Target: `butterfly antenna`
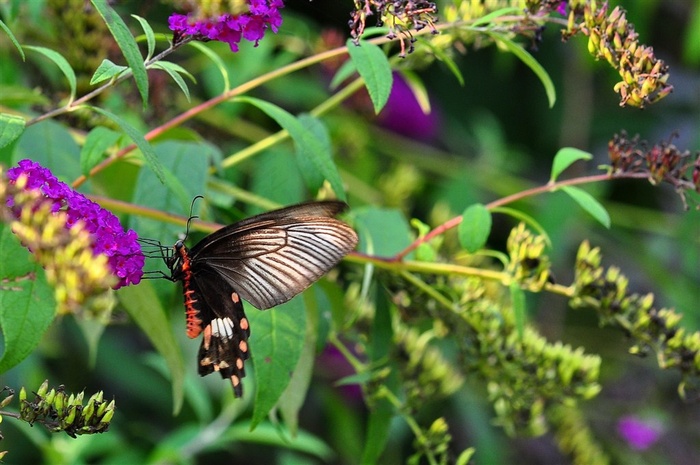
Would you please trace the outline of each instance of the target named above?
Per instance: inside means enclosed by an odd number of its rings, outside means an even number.
[[[195,203],[198,199],[204,199],[203,195],[198,195],[193,198],[190,209],[190,215],[187,221],[186,228],[185,237],[183,241],[189,236],[190,227],[192,220],[200,218],[199,217],[199,216],[193,214],[193,211]]]

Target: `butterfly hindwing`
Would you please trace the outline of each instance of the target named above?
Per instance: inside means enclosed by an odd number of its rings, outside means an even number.
[[[239,295],[230,285],[217,276],[210,272],[195,270],[199,272],[193,276],[198,288],[197,297],[199,301],[201,310],[199,317],[202,329],[202,339],[198,355],[198,372],[202,377],[213,372],[219,372],[222,378],[231,380],[236,397],[242,396],[242,389],[241,380],[245,376],[244,363],[249,357],[248,340],[250,333],[249,323],[245,315],[243,304]]]

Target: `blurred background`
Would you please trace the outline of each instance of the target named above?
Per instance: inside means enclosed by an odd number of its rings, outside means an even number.
[[[368,204],[393,207],[434,227],[477,201],[484,203],[548,182],[553,155],[562,147],[574,147],[593,153],[594,161],[574,165],[564,176],[599,174],[598,165],[608,163],[607,142],[621,130],[653,143],[672,140],[681,150],[700,151],[700,46],[691,30],[700,27],[700,2],[688,0],[611,1],[625,8],[642,41],[669,65],[674,93],[644,110],[620,107],[613,87],[618,75],[604,63],[592,61],[582,36],[563,43],[558,25],[549,25],[532,53],[550,75],[557,90],[557,103],[550,109],[541,82],[522,62],[494,47],[468,47],[453,56],[466,81],[462,87],[444,65],[436,61],[414,70],[428,89],[433,113],[423,114],[398,75],[389,105],[376,117],[366,95],[359,94],[323,118],[330,131],[333,150],[353,207]],[[118,409],[110,433],[76,440],[5,419],[0,450],[10,449],[6,464],[247,463],[254,464],[359,463],[367,409],[356,391],[334,387],[334,380],[347,374],[333,351],[320,354],[309,395],[300,417],[301,443],[282,445],[273,426],[249,433],[244,422],[222,431],[221,442],[201,450],[192,441],[216,419],[244,415],[248,404],[231,405],[230,388],[218,379],[201,379],[188,372],[185,410],[173,418],[171,390],[165,365],[144,336],[117,307],[111,325],[103,332],[92,368],[88,343],[74,318],[62,318],[51,327],[38,351],[0,378],[2,385],[36,387],[46,378],[75,390],[102,391],[118,399]],[[688,331],[700,331],[700,213],[697,194],[688,197],[688,210],[672,187],[622,180],[584,186],[611,212],[612,228],[604,229],[561,193],[537,196],[513,205],[538,219],[554,243],[550,253],[557,282],[571,283],[576,248],[584,238],[602,249],[604,264],[620,266],[636,293],[654,292],[659,306],[677,308]],[[700,405],[681,401],[677,391],[680,374],[660,371],[653,357],[639,358],[627,354],[630,343],[620,331],[599,327],[595,313],[570,309],[562,297],[540,294],[528,296],[529,318],[549,340],[557,340],[602,356],[601,394],[583,407],[596,438],[615,463],[695,465],[700,457]],[[278,35],[266,37],[257,48],[245,45],[233,56],[224,43],[206,44],[223,56],[236,86],[299,56],[343,45],[352,2],[285,1],[284,24]],[[81,0],[30,0],[20,7],[21,20],[10,23],[20,42],[59,49],[83,78],[81,95],[89,89],[89,76],[105,56],[119,61],[119,53],[99,19],[90,19]],[[511,439],[490,423],[492,412],[479,379],[472,379],[455,396],[430,408],[448,418],[457,451],[474,445],[478,464],[568,464],[549,437]],[[151,73],[152,100],[144,114],[135,89],[127,83],[100,97],[99,103],[147,130],[220,93],[221,75],[203,55],[184,48],[172,58],[197,77],[191,104],[163,73]],[[23,63],[5,35],[0,33],[0,106],[43,113],[65,96],[63,77],[47,62],[34,59]],[[186,124],[225,156],[276,130],[273,124],[252,109],[226,103]],[[329,82],[341,63],[333,61],[308,68],[255,90],[254,95],[278,104],[293,114],[310,110],[330,96]],[[227,171],[226,175],[257,194],[282,203],[303,199],[303,186],[285,178],[286,166],[265,155]],[[92,181],[92,191],[131,201],[130,183],[139,168],[123,162]],[[128,24],[129,13],[143,16],[159,32],[166,33],[171,6],[155,2],[120,1],[111,2]],[[198,344],[185,338],[179,287],[157,283],[186,359],[193,362]],[[384,464],[404,463],[413,436],[403,423],[396,421]],[[489,246],[502,250],[515,220],[496,215]],[[251,214],[254,210],[242,202],[232,209],[218,208],[216,220],[225,224],[241,209]],[[79,114],[65,116],[60,122],[78,128],[91,122]],[[33,152],[32,137],[26,137],[12,158]],[[3,1],[0,11],[5,16],[18,2]],[[46,137],[50,129],[33,127],[38,138]],[[159,238],[169,244],[180,227],[172,227],[172,236]],[[121,175],[127,180],[122,186],[110,182]],[[19,89],[34,90],[34,102]]]

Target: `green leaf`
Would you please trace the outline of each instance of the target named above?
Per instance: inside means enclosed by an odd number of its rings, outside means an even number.
[[[77,79],[74,71],[67,60],[62,55],[55,51],[44,47],[24,45],[23,48],[34,51],[43,55],[57,65],[68,81],[70,89],[70,103],[75,99],[77,88]]]
[[[600,223],[607,228],[610,228],[611,222],[609,214],[603,206],[590,194],[577,187],[571,186],[561,186],[560,189],[568,194],[572,198],[587,212],[592,216]]]
[[[163,308],[152,285],[149,281],[144,281],[138,285],[122,287],[117,291],[117,295],[122,305],[133,320],[141,329],[164,359],[170,371],[172,384],[173,404],[173,415],[177,414],[182,406],[184,393],[183,389],[185,369],[182,354]]]
[[[446,52],[443,48],[434,44],[430,41],[425,41],[421,43],[428,47],[438,60],[445,64],[455,77],[460,85],[461,86],[465,86],[465,81],[461,71],[456,63],[450,54]]]
[[[15,149],[14,160],[20,160],[24,158],[29,158],[45,167],[49,167],[59,179],[74,179],[81,175],[79,162],[80,152],[80,147],[72,136],[67,126],[52,120],[45,120],[37,124],[27,126]]]
[[[20,137],[24,131],[26,123],[24,118],[4,113],[0,113],[0,148],[5,147]]]
[[[155,50],[156,41],[154,32],[147,20],[137,15],[133,14],[131,16],[139,22],[144,32],[146,38],[147,44],[147,52],[146,61],[150,60]]]
[[[0,322],[4,343],[4,350],[0,359],[0,373],[4,373],[21,362],[37,347],[46,331],[54,319],[56,306],[54,298],[54,290],[47,282],[42,267],[30,260],[31,253],[23,247],[7,225],[0,223],[0,249],[4,253],[0,262]]]
[[[346,80],[348,79],[356,72],[357,68],[352,60],[347,60],[342,64],[333,77],[330,84],[330,89],[335,89]]]
[[[700,7],[696,5],[686,24],[683,41],[682,52],[684,62],[697,68],[700,63]]]
[[[553,107],[556,101],[556,90],[552,81],[545,69],[540,64],[536,59],[519,44],[502,34],[487,30],[484,32],[493,38],[497,42],[502,44],[534,72],[543,84],[548,100],[550,108]]]
[[[401,74],[420,107],[422,112],[427,115],[431,113],[431,106],[429,96],[424,84],[420,78],[415,73],[404,70]]]
[[[380,112],[387,102],[391,91],[393,80],[391,66],[384,52],[376,45],[366,41],[361,40],[358,46],[354,44],[350,38],[346,43],[348,52],[358,71],[364,81],[371,99],[376,113]]]
[[[515,322],[516,331],[520,340],[523,338],[526,319],[526,308],[525,295],[523,290],[519,285],[519,283],[514,281],[509,286],[511,300]]]
[[[118,65],[114,63],[108,59],[103,59],[102,63],[98,67],[91,78],[90,82],[91,86],[107,80],[118,77],[124,71],[128,70],[128,67],[124,66]]]
[[[462,220],[458,227],[458,235],[461,246],[469,252],[473,253],[484,247],[491,231],[492,221],[491,213],[483,204],[474,204],[465,209],[462,215]]]
[[[336,463],[334,450],[325,443],[322,439],[302,430],[292,441],[288,436],[281,434],[279,426],[269,422],[265,422],[254,428],[252,422],[237,421],[228,427],[222,435],[215,439],[214,447],[229,450],[232,444],[260,444],[266,447],[275,447],[281,449],[303,453],[319,459],[321,463]],[[318,463],[315,461],[310,461],[305,457],[305,463]],[[198,430],[201,435],[201,427],[197,426]],[[173,462],[172,457],[168,462]],[[184,443],[180,440],[179,445]],[[150,463],[159,463],[154,461]]]
[[[308,159],[315,168],[324,178],[328,180],[337,196],[341,199],[345,200],[345,194],[339,174],[328,153],[330,145],[325,132],[320,130],[318,124],[309,116],[298,118],[277,106],[259,99],[248,97],[239,97],[234,101],[246,102],[255,106],[272,118],[289,133],[296,145],[298,157]],[[324,135],[320,137],[316,135],[317,130]],[[326,141],[322,139],[325,135]],[[308,164],[303,166],[308,167]]]
[[[120,117],[102,108],[93,106],[88,106],[93,110],[105,116],[115,122],[127,135],[136,145],[141,151],[144,156],[146,162],[153,171],[161,182],[167,185],[163,168],[152,147],[139,131]]]
[[[199,42],[191,41],[187,45],[194,47],[209,58],[220,72],[224,83],[224,88],[221,93],[227,92],[230,88],[230,78],[227,67],[220,56],[210,48],[206,46]]]
[[[207,144],[199,142],[168,140],[155,145],[154,149],[157,157],[162,164],[170,185],[165,185],[160,182],[152,170],[141,169],[137,177],[132,198],[133,203],[166,212],[171,212],[183,215],[188,214],[192,199],[197,195],[206,194],[206,183],[209,178],[208,169],[214,154],[214,148]],[[173,242],[178,235],[184,231],[183,224],[165,224],[161,221],[135,216],[130,217],[130,227],[138,231],[142,237],[150,237]]]
[[[394,408],[387,398],[377,398],[374,403],[373,407],[369,414],[365,444],[361,461],[362,465],[375,465],[385,448],[389,438],[389,430],[394,413]],[[368,351],[371,361],[377,364],[386,359],[390,351],[393,338],[392,316],[389,301],[383,288],[377,287],[376,294],[376,309],[371,331],[371,346]],[[385,389],[393,391],[397,388],[399,383],[396,370],[392,369],[384,384]]]
[[[317,339],[320,313],[329,307],[328,302],[322,287],[318,286],[313,286],[310,291],[303,294],[306,310],[306,316],[307,322],[303,348],[298,362],[292,374],[290,382],[283,393],[278,403],[278,407],[284,421],[292,436],[296,436],[298,432],[298,415],[304,403],[309,386],[311,382],[316,354]]]
[[[122,52],[133,74],[138,89],[145,107],[148,101],[148,80],[147,71],[137,44],[126,25],[119,15],[108,5],[106,0],[91,0],[92,4],[102,17]]]
[[[340,200],[346,200],[346,196],[342,180],[332,157],[332,146],[329,134],[327,128],[321,120],[309,114],[305,113],[298,116],[298,120],[305,129],[314,135],[315,140],[320,141],[320,148],[317,144],[310,145],[305,143],[304,147],[306,150],[298,152],[297,157],[298,164],[302,174],[307,182],[307,186],[315,193],[321,188],[324,180],[328,180],[333,190]]]
[[[81,170],[83,175],[88,176],[91,169],[99,163],[104,158],[103,156],[108,148],[115,144],[121,135],[120,134],[105,127],[97,126],[87,136],[81,151],[80,158]]]
[[[12,42],[19,52],[21,56],[23,61],[27,60],[26,59],[24,52],[21,45],[20,44],[17,40],[15,36],[6,24],[0,19],[0,28],[2,28],[6,33]]]
[[[476,21],[469,26],[475,27],[490,23],[495,19],[507,15],[517,15],[522,14],[522,8],[514,7],[506,7],[491,12],[475,20]]]
[[[190,100],[190,94],[189,89],[181,74],[183,74],[196,83],[196,79],[186,70],[180,66],[174,63],[166,61],[160,61],[153,64],[151,68],[160,69],[166,72],[177,84],[185,95],[189,103]]]
[[[385,209],[370,206],[353,209],[352,213],[360,238],[360,244],[358,250],[380,256],[387,257],[393,256],[407,247],[411,241],[411,230],[407,221],[401,211],[394,209]]]
[[[550,182],[555,182],[559,175],[576,161],[581,160],[590,160],[594,157],[589,153],[575,148],[565,147],[558,151],[554,158],[551,175]]]
[[[100,314],[99,318],[95,318],[91,316],[87,315],[77,319],[76,322],[87,344],[89,364],[92,369],[96,364],[99,345],[102,335],[109,324],[112,313],[110,308],[110,310]],[[113,303],[116,302],[112,290],[108,296]]]
[[[251,421],[251,428],[255,428],[268,414],[277,403],[290,382],[292,372],[298,363],[304,346],[304,338],[306,321],[306,311],[303,296],[298,296],[270,311],[259,312],[254,310],[247,313],[250,320],[251,336],[249,340],[251,352],[254,363],[257,389],[255,395],[254,409]]]

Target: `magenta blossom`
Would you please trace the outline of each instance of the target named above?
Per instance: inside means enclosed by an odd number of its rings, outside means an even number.
[[[40,190],[46,199],[51,202],[51,211],[56,212],[63,209],[67,216],[66,228],[71,228],[80,220],[92,238],[92,249],[95,255],[106,255],[111,272],[120,279],[114,287],[116,289],[126,285],[139,283],[142,277],[145,259],[140,247],[137,234],[132,230],[124,231],[119,219],[109,211],[104,209],[56,178],[50,170],[31,160],[26,159],[19,162],[18,166],[8,170],[7,177],[13,183],[23,174],[27,179],[25,189]],[[12,198],[8,198],[8,206],[12,207],[14,203]]]
[[[240,14],[223,14],[207,18],[197,18],[193,15],[173,14],[168,18],[169,28],[177,34],[193,36],[197,40],[215,40],[228,43],[233,52],[238,51],[238,45],[242,38],[254,43],[256,47],[268,28],[276,33],[283,21],[279,10],[285,6],[281,0],[248,0],[248,11]]]
[[[631,448],[638,450],[646,450],[657,442],[662,432],[662,427],[658,422],[643,420],[635,416],[628,415],[623,417],[618,421],[617,426],[618,434],[628,443]]]

